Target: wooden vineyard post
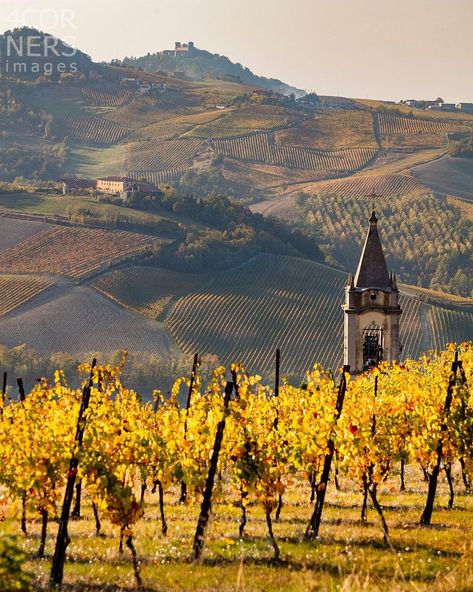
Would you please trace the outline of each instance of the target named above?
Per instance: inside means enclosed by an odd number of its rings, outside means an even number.
[[[233,382],[226,382],[223,410],[223,416],[217,426],[214,444],[206,483],[199,517],[195,534],[193,546],[193,556],[195,561],[198,561],[201,557],[204,545],[205,531],[209,520],[211,507],[211,501],[215,477],[217,472],[218,460],[223,438],[228,408],[234,386]]]
[[[26,509],[26,503],[27,499],[25,490],[22,494],[21,517],[21,529],[25,536],[27,535]],[[18,378],[17,381],[20,402],[24,402],[26,397],[22,378]],[[44,523],[44,514],[43,516],[43,525]]]
[[[19,392],[19,396],[20,402],[24,402],[26,397],[24,387],[22,378],[18,378],[17,381],[18,388]]]
[[[77,448],[73,453],[70,462],[60,521],[51,571],[49,584],[51,588],[61,586],[63,577],[66,550],[70,540],[68,534],[68,524],[71,506],[73,498],[75,484],[78,465],[78,458],[77,453],[81,448],[85,427],[84,414],[89,405],[91,390],[93,382],[93,376],[97,361],[94,357],[92,363],[89,381],[83,390],[81,404],[78,417],[75,437],[74,441]]]
[[[333,440],[330,436],[327,443],[328,450],[325,456],[323,469],[321,478],[316,488],[316,501],[313,513],[306,530],[305,537],[309,539],[317,537],[319,530],[322,514],[325,497],[329,479],[331,467],[335,449]],[[335,421],[338,421],[342,411],[347,386],[346,375],[350,370],[350,366],[344,366],[341,377],[338,390],[335,413]]]
[[[186,402],[186,411],[184,427],[184,439],[186,438],[187,430],[187,419],[189,411],[191,405],[192,395],[194,386],[198,363],[198,354],[195,352],[194,356],[189,387]],[[181,483],[181,493],[179,501],[180,503],[184,503],[187,497],[187,484],[183,481]]]
[[[276,349],[276,358],[275,379],[275,391],[274,391],[276,398],[279,394],[280,374],[280,373],[280,348]]]
[[[431,524],[431,520],[439,475],[440,471],[443,452],[443,443],[441,434],[436,451],[437,457],[435,466],[430,475],[428,481],[428,491],[426,504],[420,519],[420,524],[426,526]],[[452,364],[448,387],[444,407],[444,416],[441,427],[441,433],[445,432],[447,428],[446,419],[450,411],[453,397],[453,392],[457,379],[458,370],[462,363],[458,359],[458,351],[456,351],[454,361]]]
[[[276,349],[275,364],[275,381],[274,396],[279,397],[280,376],[280,349],[278,348]],[[281,492],[278,496],[278,502],[275,515],[275,520],[278,521],[280,517],[283,505],[283,500]],[[274,429],[278,431],[278,422],[279,418],[276,410],[276,416],[274,420]]]
[[[7,380],[7,376],[8,376],[7,372],[4,372],[3,374],[2,389],[2,403],[4,406],[5,402],[6,394]]]
[[[275,366],[275,381],[274,396],[277,397],[279,396],[280,373],[280,348],[276,349]],[[274,427],[277,431],[278,427],[278,417],[277,415],[274,421]]]

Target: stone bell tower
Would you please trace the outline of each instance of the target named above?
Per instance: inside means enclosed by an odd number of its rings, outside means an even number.
[[[350,366],[352,373],[363,372],[383,361],[391,363],[398,360],[400,355],[399,324],[402,311],[399,305],[399,293],[396,282],[396,276],[388,271],[377,227],[378,220],[373,210],[369,223],[369,229],[355,276],[350,274],[345,290],[345,302],[342,306],[344,313],[344,364]]]

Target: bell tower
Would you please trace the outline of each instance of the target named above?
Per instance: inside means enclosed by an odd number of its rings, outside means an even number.
[[[388,271],[377,227],[378,220],[374,211],[370,218],[368,232],[355,276],[350,273],[345,289],[345,302],[342,306],[344,313],[344,364],[350,366],[352,373],[360,373],[376,365],[383,360],[391,363],[398,360],[400,355],[399,324],[402,311],[399,305],[399,293],[396,281],[396,276]]]

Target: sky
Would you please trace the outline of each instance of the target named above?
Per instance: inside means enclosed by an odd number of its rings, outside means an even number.
[[[323,94],[392,100],[442,97],[446,102],[473,101],[473,0],[228,0],[0,0],[0,31],[27,24],[59,37],[88,54],[96,61],[142,55],[173,47],[175,41],[194,41],[197,47],[227,56],[261,75],[278,78],[297,87]]]

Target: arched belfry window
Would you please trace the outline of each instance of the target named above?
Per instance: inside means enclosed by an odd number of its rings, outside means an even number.
[[[371,324],[366,327],[363,332],[363,370],[367,370],[378,365],[383,360],[383,330],[381,326],[376,325],[373,320]]]

